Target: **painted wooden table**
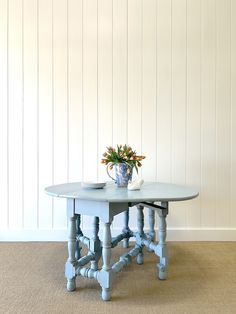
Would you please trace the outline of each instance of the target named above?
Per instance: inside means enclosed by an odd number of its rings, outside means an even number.
[[[169,202],[189,200],[198,196],[198,191],[188,187],[170,184],[146,182],[139,191],[130,191],[125,188],[119,188],[110,183],[102,189],[85,189],[81,187],[81,183],[70,183],[51,186],[46,188],[46,193],[52,196],[66,198],[67,202],[68,232],[68,259],[65,265],[65,275],[67,279],[67,291],[74,291],[76,287],[75,277],[79,275],[88,278],[93,278],[97,280],[102,288],[102,299],[105,301],[110,300],[112,283],[117,273],[135,257],[138,264],[143,264],[143,246],[154,253],[160,258],[157,264],[159,280],[166,279],[166,275],[168,260],[166,237],[166,219],[168,212]],[[129,248],[129,238],[135,237],[135,245],[129,252],[122,255],[117,262],[111,265],[111,251],[122,239],[124,248]],[[111,225],[113,217],[124,211],[124,226],[121,234],[113,238],[111,235]],[[80,227],[81,215],[89,215],[93,216],[93,235],[90,239],[84,235]],[[133,206],[137,206],[137,231],[130,230],[129,225],[129,208]],[[146,206],[149,210],[149,231],[144,233],[144,215],[143,210]],[[154,228],[155,220],[155,211],[159,214],[158,242],[155,241],[155,232]],[[98,236],[100,219],[103,223],[103,239],[101,242]],[[88,252],[86,256],[81,256],[81,243],[88,247]],[[98,262],[102,255],[103,263],[102,268],[98,270]],[[84,266],[90,262],[90,267]]]

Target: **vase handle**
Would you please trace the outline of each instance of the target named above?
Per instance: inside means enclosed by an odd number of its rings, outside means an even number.
[[[114,181],[115,181],[116,184],[116,180],[109,174],[109,163],[106,168],[107,175]]]

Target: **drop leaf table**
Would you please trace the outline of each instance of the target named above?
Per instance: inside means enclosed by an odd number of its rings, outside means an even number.
[[[164,280],[166,277],[168,259],[166,239],[166,219],[169,207],[169,202],[189,200],[198,196],[198,191],[189,187],[165,183],[147,182],[142,186],[141,190],[131,191],[125,188],[119,188],[114,184],[108,184],[102,189],[84,189],[80,183],[69,183],[50,186],[45,189],[46,193],[52,196],[66,198],[67,202],[68,232],[68,257],[65,267],[65,275],[67,279],[67,291],[74,291],[76,288],[76,276],[80,275],[87,278],[95,278],[102,287],[102,299],[106,301],[110,300],[112,284],[116,274],[135,257],[138,264],[143,264],[143,247],[145,247],[159,257],[159,261],[157,265],[159,279]],[[135,237],[135,245],[129,252],[122,255],[117,262],[111,265],[111,251],[122,239],[124,248],[129,248],[129,238]],[[111,232],[111,224],[115,215],[124,212],[124,224],[122,233],[112,239]],[[91,238],[86,237],[83,233],[80,225],[81,215],[88,215],[93,216],[92,234]],[[130,230],[129,225],[129,208],[134,206],[137,208],[137,231]],[[148,232],[144,232],[144,215],[143,211],[144,207],[149,208],[149,228]],[[158,241],[155,241],[155,232],[154,228],[155,220],[155,211],[159,214]],[[101,242],[98,235],[100,219],[103,224],[103,238]],[[81,243],[88,247],[88,252],[85,256],[81,256]],[[103,262],[101,270],[98,267],[98,262],[101,257]],[[90,262],[90,267],[86,266]]]

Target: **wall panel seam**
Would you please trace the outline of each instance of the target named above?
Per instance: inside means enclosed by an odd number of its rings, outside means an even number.
[[[231,70],[232,62],[232,46],[231,42],[232,38],[232,0],[230,0],[229,5],[229,9],[230,15],[229,13],[230,24],[229,22],[230,27],[229,44],[230,42],[229,53],[229,79],[230,101],[230,205],[229,218],[232,226],[232,181],[233,158],[232,154],[233,138],[233,131],[232,127],[233,123],[232,110],[232,68]]]
[[[97,174],[96,172],[97,179],[98,181],[99,171],[99,86],[98,82],[99,74],[99,66],[98,62],[99,58],[99,47],[98,43],[99,33],[99,13],[98,15],[99,8],[98,10],[99,1],[97,0],[97,135],[97,155]]]
[[[52,1],[52,184],[54,184],[54,0],[50,0]],[[54,198],[52,198],[52,230],[54,227]]]
[[[140,123],[141,133],[140,131],[141,136],[140,143],[141,147],[141,155],[143,155],[144,154],[143,149],[143,140],[142,136],[143,124],[143,89],[143,1],[145,0],[141,0],[141,48],[140,46],[141,52],[141,87],[141,106],[140,115],[141,115],[140,119]],[[142,175],[142,167],[141,169],[141,177]]]
[[[171,10],[170,14],[171,16],[170,20],[171,26],[171,118],[171,122],[170,141],[170,152],[171,156],[170,161],[170,174],[171,180],[169,181],[173,182],[173,146],[172,148],[173,140],[173,0],[171,0]]]
[[[126,51],[126,103],[127,101],[126,106],[126,144],[128,144],[128,104],[129,106],[128,99],[129,92],[128,75],[128,60],[129,62],[128,54],[129,44],[128,46],[129,38],[128,33],[129,35],[128,28],[128,16],[129,12],[128,7],[129,0],[127,0],[126,7],[127,16],[126,17],[126,22],[127,26],[126,31],[126,46],[127,44]]]
[[[39,228],[39,0],[37,0],[37,228]]]
[[[214,64],[214,94],[215,100],[214,98],[215,104],[215,196],[217,201],[218,195],[217,196],[218,181],[218,170],[217,172],[218,166],[218,145],[217,139],[218,131],[217,124],[218,126],[217,119],[217,79],[216,81],[217,75],[217,55],[218,57],[217,50],[217,0],[215,0],[214,3],[214,34],[215,44],[214,49],[215,47],[214,55],[215,53]],[[214,226],[216,226],[216,203],[215,201],[214,208]]]
[[[22,217],[21,226],[23,230],[24,228],[24,192],[25,188],[24,183],[24,175],[25,167],[24,162],[25,164],[24,155],[24,143],[25,145],[24,136],[24,131],[25,133],[24,126],[24,116],[25,112],[24,99],[25,88],[24,79],[24,70],[25,66],[24,61],[24,0],[22,0],[22,6],[21,10],[22,16],[21,26],[22,38],[21,37],[22,45],[22,89],[22,153],[22,184]]]
[[[84,181],[84,0],[82,0],[82,9],[81,7],[82,15],[81,25],[82,37],[82,85],[81,89],[82,93],[82,181]],[[81,225],[82,229],[84,227],[83,216],[81,216]]]
[[[188,11],[187,0],[185,0],[185,23],[186,27],[185,34],[185,52],[186,56],[185,69],[185,150],[184,154],[185,162],[185,184],[187,184],[187,160],[188,156],[187,151],[188,143],[187,139],[188,133],[187,125],[188,127]],[[185,208],[185,226],[187,227],[189,223],[189,213]]]
[[[114,144],[114,132],[113,128],[114,116],[114,98],[114,79],[113,70],[114,64],[113,66],[114,60],[114,51],[113,46],[114,24],[113,26],[114,18],[114,10],[113,8],[114,0],[112,0],[112,108],[111,113],[112,129],[111,131],[112,133],[111,137],[112,141],[112,147]]]
[[[200,131],[199,129],[200,133],[200,185],[199,189],[200,199],[200,211],[199,209],[200,217],[200,225],[202,228],[202,200],[201,196],[202,186],[202,0],[200,0]]]
[[[67,21],[66,22],[66,28],[67,26],[66,33],[66,37],[67,35],[66,42],[66,46],[67,44],[66,51],[66,77],[66,82],[67,86],[66,87],[67,93],[66,98],[67,96],[67,182],[69,182],[69,176],[70,162],[69,158],[70,154],[70,144],[69,140],[70,134],[69,124],[70,120],[69,112],[70,112],[69,93],[69,83],[70,85],[69,76],[69,0],[67,0],[66,5],[67,9],[66,16]]]
[[[158,166],[157,168],[158,155],[158,151],[157,134],[157,120],[158,122],[157,116],[158,112],[157,107],[157,102],[158,94],[157,96],[158,87],[157,89],[158,81],[158,57],[157,59],[158,53],[158,47],[157,36],[158,32],[157,29],[158,21],[157,23],[158,13],[158,0],[156,0],[156,23],[155,27],[156,33],[155,39],[156,37],[156,59],[155,57],[156,63],[156,97],[156,112],[155,117],[156,121],[155,138],[156,136],[155,144],[156,142],[155,153],[156,157],[155,164],[156,166],[155,181],[157,181],[157,172]]]
[[[9,228],[9,0],[7,0],[7,228]]]

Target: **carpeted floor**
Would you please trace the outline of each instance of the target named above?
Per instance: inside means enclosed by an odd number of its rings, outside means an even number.
[[[65,290],[66,282],[64,276],[64,263],[67,257],[67,250],[66,243],[34,243],[0,243],[0,313],[18,313],[22,314],[31,313],[77,313],[81,314],[100,313],[123,313],[217,313],[236,313],[236,242],[221,243],[211,242],[175,242],[169,243],[169,264],[168,279],[164,281],[157,280],[156,265],[157,259],[153,253],[145,251],[145,260],[144,265],[131,264],[125,268],[117,275],[117,279],[114,285],[112,295],[112,301],[106,303],[100,300],[100,285],[93,280],[77,277],[77,291],[70,293]],[[117,260],[118,256],[125,249],[118,247],[113,250],[113,261]]]

